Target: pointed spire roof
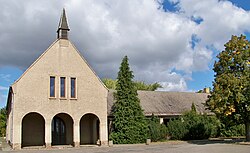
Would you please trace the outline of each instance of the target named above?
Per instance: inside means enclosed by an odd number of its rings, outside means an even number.
[[[65,10],[64,7],[63,9],[60,20],[57,32],[58,34],[57,38],[60,39],[68,39],[68,31],[70,31],[67,21]]]

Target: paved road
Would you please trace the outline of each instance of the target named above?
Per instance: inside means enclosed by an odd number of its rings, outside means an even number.
[[[243,145],[218,143],[210,144],[194,144],[185,142],[181,142],[181,143],[174,144],[168,143],[154,144],[146,146],[147,145],[122,145],[110,147],[88,147],[72,148],[64,149],[38,150],[29,150],[25,149],[18,151],[9,151],[7,152],[16,153],[165,153],[163,152],[170,153],[250,153],[250,145]]]

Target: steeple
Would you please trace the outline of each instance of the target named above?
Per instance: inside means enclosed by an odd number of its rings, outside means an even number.
[[[60,20],[57,32],[58,35],[57,36],[58,39],[68,39],[68,31],[70,30],[68,26],[67,21],[65,10],[63,7],[63,10]]]

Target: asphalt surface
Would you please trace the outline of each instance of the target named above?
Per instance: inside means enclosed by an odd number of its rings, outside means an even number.
[[[61,149],[57,148],[45,149],[46,148],[40,149],[28,148],[16,151],[3,151],[3,153],[5,152],[18,153],[165,153],[163,152],[170,153],[250,153],[250,145],[243,145],[232,143],[204,143],[182,142],[168,142],[166,143],[158,143],[147,145],[143,144],[129,145],[114,145],[113,147],[101,146],[102,147],[94,146],[86,146],[78,148],[65,148]]]

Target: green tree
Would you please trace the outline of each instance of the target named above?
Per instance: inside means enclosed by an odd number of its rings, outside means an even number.
[[[220,118],[222,122],[229,126],[235,124],[244,123],[246,128],[246,140],[250,142],[250,48],[250,44],[244,35],[238,36],[232,36],[231,40],[225,44],[225,50],[217,55],[218,61],[216,61],[214,65],[215,79],[213,83],[213,90],[207,102],[206,101],[206,106]]]
[[[6,124],[7,114],[6,107],[2,108],[0,110],[0,137],[3,136],[5,136],[6,132]]]
[[[117,80],[109,79],[110,78],[105,78],[103,79],[102,80],[102,81],[108,89],[115,89],[116,87]]]
[[[148,136],[148,127],[147,122],[142,110],[135,86],[132,80],[134,76],[133,76],[132,72],[129,67],[128,58],[129,57],[125,56],[122,61],[119,72],[118,73],[116,89],[117,93],[115,95],[115,99],[116,101],[114,105],[113,112],[114,119],[113,124],[113,130],[110,136],[110,138],[114,143],[119,144],[125,144],[138,143],[145,142]]]
[[[162,88],[162,87],[159,83],[155,82],[157,83],[147,84],[145,82],[141,81],[136,81],[135,84],[136,89],[139,90],[154,91],[158,89],[158,88]]]
[[[145,82],[141,81],[135,81],[134,83],[137,90],[141,90],[154,91],[158,89],[158,88],[162,88],[162,86],[158,83],[146,84]],[[110,78],[106,78],[102,79],[102,80],[104,84],[105,84],[108,89],[115,89],[116,87],[117,80],[109,79]]]

